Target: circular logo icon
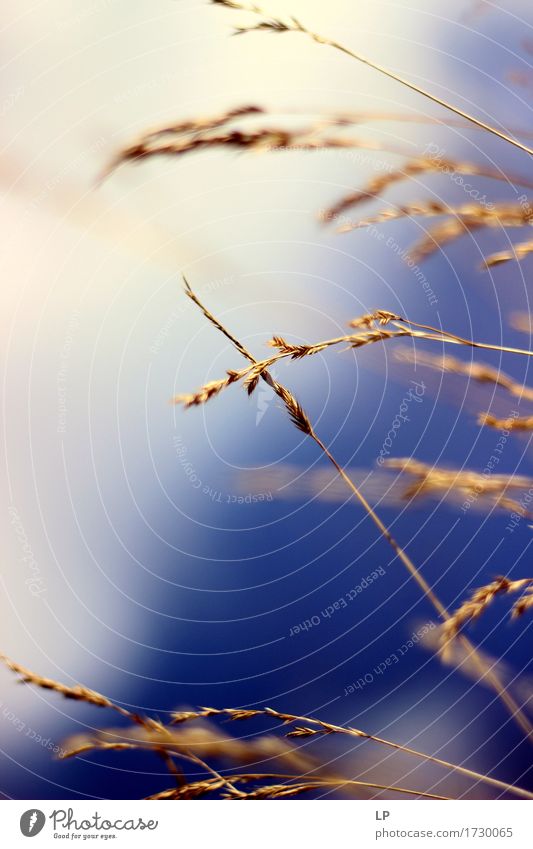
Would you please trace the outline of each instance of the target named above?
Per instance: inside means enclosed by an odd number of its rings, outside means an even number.
[[[23,835],[27,837],[32,837],[40,833],[45,824],[46,818],[44,813],[37,809],[30,809],[23,813],[20,819],[20,829]]]

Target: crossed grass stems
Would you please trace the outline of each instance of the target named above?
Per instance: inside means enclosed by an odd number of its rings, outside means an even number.
[[[228,371],[226,377],[203,386],[198,392],[175,398],[187,407],[203,404],[233,383],[242,381],[250,395],[261,380],[265,380],[282,401],[293,424],[314,441],[358,500],[444,622],[442,642],[443,653],[453,638],[459,638],[468,656],[472,658],[481,677],[487,680],[530,740],[532,729],[529,720],[505,689],[495,671],[479,655],[466,636],[459,633],[461,625],[481,612],[450,615],[436,594],[362,494],[316,433],[305,411],[291,392],[271,376],[268,369],[282,358],[301,359],[342,343],[352,348],[405,336],[473,347],[486,348],[531,356],[532,352],[468,340],[442,330],[413,322],[386,311],[377,311],[351,323],[361,331],[312,345],[291,345],[281,337],[274,337],[270,343],[278,353],[259,361],[203,306],[186,281],[186,292],[212,324],[228,338],[250,365],[238,371]],[[441,241],[449,241],[466,230],[482,226],[520,226],[531,223],[531,211],[528,205],[505,205],[491,210],[472,203],[456,209],[437,203],[418,203],[383,213],[356,226],[414,215],[454,215],[457,220],[443,224],[438,232]],[[530,148],[501,132],[342,45],[308,29],[293,17],[287,21],[274,17],[267,18],[260,7],[227,0],[211,0],[215,4],[251,13],[260,17],[259,23],[236,28],[237,34],[258,30],[277,32],[300,32],[316,42],[333,48],[369,66],[446,108],[472,124],[491,133],[532,155]],[[325,215],[326,220],[333,218],[349,206],[386,187],[400,177],[396,174],[374,179],[366,191],[353,194],[340,202]],[[411,162],[407,177],[435,166],[426,160]],[[430,238],[419,249],[419,258],[427,256],[438,242],[436,238]],[[486,260],[487,267],[512,258],[512,253],[493,255]],[[528,255],[529,243],[519,245],[516,259]],[[244,145],[264,144],[265,136],[244,141]],[[499,422],[486,414],[483,423],[496,427]],[[504,579],[500,579],[499,589],[485,595],[491,598],[502,590]],[[343,142],[328,139],[325,146],[342,146]],[[318,143],[311,138],[306,144],[311,147]],[[527,601],[519,609],[522,614],[528,607]],[[469,173],[476,173],[476,168],[462,169]],[[292,139],[280,137],[280,145]],[[529,580],[525,579],[518,585],[523,588]],[[507,382],[506,388],[513,392],[513,385]],[[352,226],[346,225],[340,230],[351,230]],[[242,144],[244,139],[237,137],[238,144]],[[383,329],[390,324],[392,329]]]
[[[277,349],[277,353],[263,360],[257,360],[250,352],[204,305],[184,278],[186,294],[201,311],[210,323],[226,337],[250,364],[239,371],[229,370],[224,378],[207,383],[194,393],[176,396],[173,402],[182,404],[186,408],[202,405],[235,383],[242,382],[248,394],[252,394],[261,380],[265,381],[282,401],[292,423],[300,431],[312,439],[356,498],[441,618],[447,623],[452,617],[444,605],[405,551],[396,540],[362,493],[317,434],[307,414],[292,392],[272,377],[268,369],[281,359],[299,360],[340,344],[353,348],[406,336],[477,348],[486,348],[532,356],[532,351],[476,342],[430,326],[420,324],[385,310],[378,310],[355,319],[350,323],[358,332],[309,345],[292,345],[281,337],[275,335],[269,344]],[[493,667],[482,658],[467,637],[450,628],[447,640],[458,637],[467,656],[475,665],[480,677],[492,687],[529,740],[533,742],[532,727],[528,718],[503,685]],[[385,328],[392,325],[392,331]]]
[[[444,801],[451,797],[391,784],[370,782],[301,769],[296,773],[242,771],[222,774],[176,737],[174,726],[213,717],[222,717],[234,721],[265,717],[293,727],[286,737],[299,739],[330,735],[344,735],[368,741],[443,768],[498,790],[523,798],[533,799],[533,793],[489,776],[352,727],[338,726],[313,717],[304,717],[271,709],[201,708],[195,711],[176,711],[169,726],[156,719],[133,712],[83,685],[69,686],[41,676],[0,655],[1,660],[26,683],[57,692],[65,697],[112,710],[132,722],[132,728],[103,730],[95,735],[82,735],[74,739],[61,758],[67,758],[93,751],[149,750],[159,756],[174,779],[175,785],[146,798],[162,800],[199,798],[215,793],[232,800],[290,798],[307,792],[336,790],[342,793],[383,792]],[[465,653],[463,663],[473,662],[480,680],[485,680],[495,691],[517,723],[531,741],[531,727],[528,719],[502,684],[491,664],[482,657],[461,630],[467,622],[480,616],[497,596],[524,591],[522,596],[513,606],[513,616],[521,616],[533,606],[532,579],[509,580],[503,577],[480,589],[454,613],[450,614],[404,550],[397,542],[361,492],[316,433],[306,412],[290,390],[272,377],[268,368],[283,357],[298,360],[339,344],[352,348],[405,336],[455,344],[495,349],[531,356],[533,352],[477,342],[425,325],[418,324],[388,311],[380,310],[353,320],[351,324],[358,332],[316,344],[294,346],[279,336],[270,341],[278,353],[259,361],[205,306],[185,280],[185,293],[214,327],[226,337],[249,364],[239,372],[231,371],[223,379],[206,384],[196,393],[175,397],[174,402],[189,407],[203,404],[234,383],[241,382],[251,395],[261,380],[265,381],[280,399],[294,426],[312,439],[360,503],[444,622],[441,631],[440,646],[444,661],[453,641],[458,639]],[[186,779],[176,761],[195,766],[205,775],[199,780]]]
[[[417,568],[315,431],[310,419],[291,391],[273,378],[268,369],[283,357],[298,360],[342,343],[350,348],[407,337],[532,356],[531,351],[472,341],[443,330],[414,322],[382,309],[351,322],[357,332],[312,345],[292,345],[279,336],[270,340],[277,353],[258,361],[237,338],[208,311],[186,282],[186,293],[214,326],[225,335],[249,364],[239,371],[228,371],[224,379],[206,384],[197,392],[174,399],[189,408],[204,403],[235,382],[242,382],[250,395],[263,379],[281,400],[294,426],[312,439],[362,506],[442,619],[440,648],[444,658],[454,640],[460,641],[466,658],[474,663],[479,679],[488,682],[531,742],[531,723],[502,684],[494,668],[482,657],[461,630],[468,621],[478,618],[497,596],[523,591],[522,597],[513,605],[513,616],[520,616],[533,606],[532,578],[514,581],[501,577],[479,590],[451,615]],[[442,800],[447,797],[401,787],[321,775],[269,773],[239,773],[222,775],[192,751],[177,750],[172,728],[155,719],[134,713],[82,685],[71,687],[33,673],[2,655],[1,659],[23,681],[76,700],[115,711],[143,732],[144,738],[125,742],[101,737],[88,738],[63,756],[67,757],[94,749],[151,749],[160,756],[177,783],[149,799],[195,798],[217,791],[228,799],[281,798],[323,788],[354,788],[398,793]],[[248,132],[227,126],[233,121],[264,113],[259,107],[240,107],[211,120],[186,122],[147,133],[140,141],[121,151],[105,172],[103,178],[124,162],[156,155],[177,155],[216,145],[259,150],[296,147],[300,149],[356,147],[405,154],[403,150],[372,141],[323,134],[332,126],[343,127],[363,122],[365,115],[331,118],[298,132],[268,128]],[[414,259],[423,260],[439,246],[479,227],[532,225],[533,217],[529,203],[492,205],[468,204],[458,207],[426,201],[399,206],[362,221],[340,224],[339,231],[348,231],[384,221],[420,215],[455,217],[434,228],[414,252]],[[315,718],[291,715],[268,708],[257,710],[204,708],[173,714],[173,726],[215,716],[235,721],[264,716],[295,727],[286,736],[298,738],[339,734],[371,741],[442,767],[521,798],[533,798],[528,791],[463,767],[353,728],[337,726]],[[235,34],[259,31],[299,33],[362,63],[451,112],[468,125],[491,134],[533,156],[532,148],[344,45],[310,30],[292,16],[286,19],[269,16],[260,7],[227,0],[209,0],[213,4],[259,16],[259,23],[236,27]],[[510,182],[499,169],[485,169],[476,164],[424,157],[410,157],[404,168],[372,179],[364,189],[349,194],[323,214],[324,221],[337,220],[345,210],[378,195],[395,182],[421,174],[445,169]],[[485,267],[525,258],[533,249],[533,239],[486,258]],[[501,385],[514,395],[522,395],[517,384],[482,368],[469,372],[472,378]],[[199,767],[209,777],[187,782],[174,759],[182,759]],[[424,117],[373,115],[377,119],[425,121]],[[528,430],[533,427],[533,416],[517,422],[518,429]],[[485,413],[483,423],[495,427],[503,422]],[[530,179],[514,175],[514,182],[532,189]],[[466,373],[462,365],[450,370]]]

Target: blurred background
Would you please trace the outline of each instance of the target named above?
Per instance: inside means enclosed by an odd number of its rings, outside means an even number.
[[[361,119],[356,135],[420,155],[432,144],[449,156],[533,178],[530,157],[492,137],[454,123],[445,111],[346,57],[297,35],[260,33],[228,38],[245,16],[195,0],[20,3],[4,0],[0,38],[1,185],[3,461],[1,650],[23,665],[67,683],[79,681],[130,707],[164,717],[180,705],[268,706],[348,724],[531,787],[530,748],[493,693],[436,658],[431,646],[416,643],[381,675],[374,672],[420,628],[436,620],[434,611],[362,511],[332,480],[326,459],[289,422],[277,399],[261,386],[251,399],[238,386],[186,414],[168,400],[242,365],[238,355],[183,295],[183,272],[209,308],[259,357],[273,333],[302,343],[343,334],[350,318],[378,307],[481,340],[530,348],[531,336],[512,327],[513,312],[529,312],[528,281],[533,259],[480,271],[481,257],[520,239],[505,229],[475,231],[434,254],[421,266],[433,298],[400,254],[426,232],[428,222],[418,218],[381,225],[389,246],[367,230],[338,234],[318,213],[376,174],[400,166],[403,158],[378,151],[278,151],[256,155],[219,149],[125,166],[98,186],[96,179],[118,150],[148,128],[251,104],[269,108],[280,123],[338,112],[386,113],[388,120]],[[477,412],[530,415],[530,407],[465,379],[396,361],[394,343],[353,351],[334,350],[276,368],[275,376],[294,391],[339,462],[349,469],[448,607],[499,573],[522,578],[530,573],[531,528],[526,520],[509,533],[510,511],[473,509],[465,513],[445,498],[410,507],[387,494],[396,477],[376,467],[376,459],[413,380],[425,387],[398,433],[392,455],[483,472],[501,434],[476,423]],[[269,12],[289,12],[474,114],[527,140],[533,136],[533,21],[527,1],[434,3],[273,0]],[[51,750],[71,734],[106,724],[102,711],[16,684],[13,675],[1,669],[1,793],[7,798],[137,798],[167,786],[164,769],[155,759],[108,753],[59,763]],[[486,654],[502,659],[501,673],[526,711],[531,697],[530,620],[510,623],[504,602],[477,623],[471,635]],[[365,216],[394,203],[430,199],[463,204],[470,198],[445,174],[435,172],[398,185],[358,210]],[[352,778],[363,770],[401,778],[408,769],[345,743],[327,751],[328,759]],[[533,476],[529,437],[516,435],[506,441],[498,471]],[[475,177],[475,187],[491,201],[517,201],[524,191],[517,183]],[[487,352],[479,359],[527,383],[529,359]],[[378,577],[331,616],[321,614],[379,568]],[[441,774],[421,768],[411,780],[442,790]],[[438,119],[432,123],[390,119],[390,114]],[[470,351],[450,351],[469,363]],[[312,617],[320,624],[295,630]]]

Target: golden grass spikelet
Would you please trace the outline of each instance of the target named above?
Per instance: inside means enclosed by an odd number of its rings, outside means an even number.
[[[84,737],[80,735],[79,742],[77,742],[78,738],[71,738],[69,741],[70,748],[59,755],[60,759],[67,759],[96,750],[104,751],[109,750],[117,751],[122,750],[131,750],[140,748],[135,744],[131,743],[119,742],[114,743],[101,740],[94,738]]]
[[[110,708],[118,711],[124,715],[129,716],[128,712],[116,705],[103,695],[79,684],[72,686],[68,686],[51,679],[45,678],[18,664],[13,661],[4,654],[0,654],[0,659],[9,669],[17,674],[21,683],[25,683],[32,684],[40,688],[54,691],[59,693],[66,698],[85,702],[100,707]]]
[[[190,799],[199,798],[208,794],[219,790],[225,787],[226,781],[222,778],[219,779],[213,778],[196,781],[192,781],[185,784],[167,789],[146,797],[146,800],[169,800]]]
[[[351,208],[356,206],[365,201],[377,198],[390,186],[423,173],[434,170],[434,161],[426,158],[418,158],[407,162],[400,168],[374,176],[362,189],[354,191],[346,195],[325,211],[324,220],[334,220]]]
[[[428,228],[425,235],[407,250],[406,260],[419,264],[434,254],[440,249],[462,237],[467,233],[475,232],[483,226],[481,221],[475,218],[453,217]]]
[[[412,335],[408,330],[404,329],[397,331],[392,331],[377,329],[369,330],[359,334],[356,334],[346,339],[346,340],[351,348],[358,348],[370,344],[404,336],[408,336]]]
[[[304,792],[308,792],[316,789],[320,787],[320,783],[304,782],[296,784],[291,785],[281,784],[260,787],[246,794],[246,799],[278,799],[297,796]]]
[[[478,415],[478,422],[480,425],[487,426],[501,430],[506,430],[529,431],[533,430],[533,416],[509,418],[504,419],[496,417],[487,412],[483,412]]]
[[[19,676],[21,682],[31,684],[43,689],[54,691],[66,698],[91,704],[99,707],[111,709],[149,731],[163,731],[165,727],[161,722],[152,718],[143,716],[121,707],[103,695],[80,684],[69,686],[55,680],[43,677],[16,663],[4,654],[0,652],[0,659],[8,668]]]
[[[512,249],[494,253],[486,257],[483,262],[482,267],[488,268],[511,261],[520,261],[531,254],[533,251],[533,240],[527,241],[513,245]]]
[[[231,374],[226,378],[209,382],[201,387],[196,393],[188,394],[182,394],[177,396],[173,399],[173,403],[177,404],[181,404],[186,408],[201,405],[217,395],[226,387],[230,385],[236,378]]]
[[[441,201],[429,200],[413,202],[408,204],[393,206],[365,219],[344,224],[338,228],[338,232],[347,232],[373,225],[406,218],[421,217],[454,216],[466,224],[470,221],[479,226],[492,227],[519,227],[533,224],[533,214],[529,203],[498,203],[489,207],[479,203],[469,203],[458,206],[453,206]]]
[[[447,801],[448,797],[438,795],[391,785],[386,785],[343,778],[326,778],[322,776],[306,776],[303,781],[301,776],[272,773],[238,773],[217,777],[215,776],[164,790],[147,798],[152,800],[165,799],[182,799],[197,798],[228,787],[228,782],[232,785],[243,784],[252,785],[257,782],[275,778],[282,779],[288,783],[263,786],[235,794],[235,787],[228,789],[225,799],[279,798],[279,790],[288,790],[292,787],[296,786],[306,790],[325,788],[348,790],[352,789],[385,790],[397,793],[402,793],[413,796]]]
[[[461,630],[467,623],[480,617],[497,596],[512,594],[528,588],[530,594],[533,583],[533,578],[526,578],[513,581],[501,575],[488,585],[478,588],[467,601],[463,603],[441,627],[440,649],[445,658],[451,642],[455,639]],[[524,606],[527,610],[529,600],[533,596],[529,595],[515,604],[513,611],[514,617],[522,615]]]
[[[526,490],[533,486],[533,480],[523,476],[498,474],[486,475],[470,470],[459,470],[433,466],[419,461],[414,458],[390,458],[385,460],[384,466],[410,475],[413,479],[403,492],[403,500],[410,500],[420,497],[434,497],[447,494],[451,490],[463,493],[465,497],[486,498],[501,509],[511,509],[525,517],[529,516],[528,512],[514,499],[508,496],[507,489]]]
[[[297,726],[286,736],[293,737],[308,737],[323,733],[319,729],[315,729],[304,726]]]
[[[345,223],[337,229],[340,234],[390,221],[421,216],[425,217],[446,216],[446,220],[429,229],[424,237],[408,250],[406,257],[414,263],[420,263],[445,245],[449,244],[467,233],[483,228],[497,228],[531,226],[533,222],[530,203],[504,203],[494,204],[490,207],[481,204],[471,203],[455,207],[443,202],[430,200],[396,206],[382,211],[374,216],[359,221]]]
[[[533,587],[529,586],[526,590],[524,595],[513,605],[512,614],[512,618],[520,617],[529,612],[529,610],[533,608]]]
[[[313,344],[315,345],[307,345],[303,344],[299,345],[294,345],[288,342],[280,336],[274,336],[267,344],[271,347],[275,348],[281,353],[288,356],[292,359],[300,359],[304,357],[318,353],[325,349],[329,346],[328,342]]]
[[[206,707],[199,709],[196,713],[188,712],[186,718],[182,711],[175,715],[178,722],[189,721],[198,718],[218,716],[225,716],[232,720],[244,720],[261,716],[270,717],[279,721],[284,725],[296,724],[294,729],[289,734],[295,737],[306,737],[314,734],[341,734],[373,742],[427,761],[499,788],[509,791],[526,798],[533,798],[533,793],[509,785],[494,778],[477,773],[465,767],[456,765],[434,756],[424,754],[412,748],[376,736],[352,727],[345,727],[322,721],[314,717],[300,716],[279,711],[271,708],[255,709],[239,709]],[[472,653],[468,648],[470,658]]]
[[[368,313],[353,319],[349,322],[349,326],[355,328],[365,327],[370,328],[376,323],[381,326],[388,325],[391,321],[402,322],[402,317],[392,312],[386,310],[378,309],[371,313]]]
[[[325,220],[334,220],[350,208],[358,205],[366,200],[375,199],[391,186],[397,183],[417,176],[426,173],[460,174],[470,176],[478,176],[521,185],[533,188],[533,182],[516,174],[509,175],[495,168],[488,168],[469,162],[458,160],[429,157],[422,156],[408,159],[401,167],[372,177],[362,189],[351,192],[327,209],[323,216]]]
[[[308,417],[301,405],[290,391],[280,384],[276,382],[274,386],[274,390],[278,396],[282,400],[289,415],[290,419],[297,429],[307,435],[311,435],[313,432],[312,426]]]
[[[276,799],[292,797],[302,793],[320,789],[333,788],[338,785],[345,789],[349,788],[382,791],[386,791],[414,796],[418,798],[425,798],[437,800],[449,800],[449,797],[409,789],[401,787],[347,779],[334,781],[317,779],[313,777],[303,780],[291,779],[291,783],[269,785],[257,788],[237,797],[229,795],[225,798],[258,799]]]
[[[388,147],[373,140],[346,134],[345,129],[349,123],[344,118],[334,115],[297,127],[286,127],[272,124],[272,119],[261,107],[242,107],[208,119],[194,119],[170,126],[165,125],[145,133],[133,142],[119,150],[98,178],[99,184],[120,167],[128,163],[137,164],[147,159],[158,157],[179,157],[208,149],[221,148],[243,152],[263,153],[267,152],[306,151],[310,152],[331,149],[343,150],[352,148],[376,151],[387,151]],[[254,127],[245,126],[244,123],[261,115],[266,124]],[[337,128],[335,132],[331,133],[331,127]]]

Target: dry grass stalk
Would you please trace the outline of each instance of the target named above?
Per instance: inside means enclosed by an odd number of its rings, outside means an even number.
[[[69,747],[62,757],[67,758],[93,751],[122,750],[148,750],[165,757],[169,771],[173,771],[175,757],[193,762],[212,774],[211,778],[185,783],[181,781],[175,787],[149,798],[192,798],[223,789],[227,791],[225,798],[255,798],[255,792],[261,793],[256,798],[275,798],[287,791],[289,796],[291,785],[270,785],[242,792],[235,787],[236,783],[264,781],[273,777],[296,783],[307,791],[324,787],[343,789],[348,787],[387,790],[414,796],[438,799],[448,798],[422,791],[349,779],[343,776],[334,776],[326,774],[315,775],[309,771],[317,766],[314,760],[294,749],[290,743],[272,735],[262,735],[252,740],[242,740],[222,734],[219,730],[202,720],[199,727],[168,729],[165,738],[155,734],[148,735],[140,733],[139,729],[103,729],[94,734],[83,734],[75,736],[64,744]],[[262,772],[222,775],[205,761],[206,757],[242,765],[255,764],[261,760],[280,761],[298,771],[298,775]],[[187,711],[187,719],[199,719],[202,711],[196,713]],[[124,737],[135,742],[122,742]],[[116,742],[106,738],[118,738]],[[278,788],[283,788],[279,795]]]
[[[32,684],[40,688],[54,691],[69,699],[80,701],[100,707],[111,709],[150,731],[161,731],[165,728],[159,721],[144,717],[123,708],[96,691],[91,690],[82,685],[67,686],[52,679],[45,678],[14,662],[4,654],[0,653],[0,659],[9,669],[17,674],[21,683]]]
[[[533,798],[533,794],[488,776],[484,775],[434,756],[425,754],[407,746],[402,745],[368,733],[356,728],[339,726],[313,717],[305,717],[275,710],[271,708],[257,709],[221,709],[206,707],[195,711],[173,713],[173,721],[179,723],[187,722],[199,718],[218,716],[225,716],[234,721],[240,721],[260,717],[268,717],[278,720],[284,725],[292,725],[298,723],[294,729],[288,733],[288,737],[309,737],[317,734],[321,735],[340,734],[371,741],[378,744],[404,753],[464,775],[469,778],[489,784],[501,790],[507,790],[525,798]]]
[[[380,310],[371,315],[378,317],[378,320],[381,315],[392,317],[387,320],[392,322],[393,327],[400,329],[404,333],[398,333],[395,335],[409,335],[415,338],[426,339],[451,344],[461,345],[469,347],[490,350],[497,350],[502,352],[519,354],[527,356],[533,356],[533,351],[506,346],[502,346],[489,343],[483,343],[459,336],[443,329],[419,323],[403,317],[399,317],[385,311]],[[356,319],[351,322],[352,326],[358,326],[358,322],[362,319]],[[407,333],[405,325],[409,326],[408,327]]]
[[[361,331],[355,334],[349,334],[316,343],[293,345],[280,336],[274,336],[267,344],[278,350],[276,354],[262,360],[250,359],[250,355],[226,331],[213,316],[207,313],[185,281],[187,295],[198,305],[213,324],[237,346],[240,353],[250,361],[250,365],[240,370],[227,370],[226,377],[206,383],[197,392],[176,395],[172,401],[187,408],[204,404],[225,389],[237,382],[242,382],[248,394],[252,394],[261,379],[270,380],[268,370],[281,359],[288,358],[298,360],[313,355],[340,344],[344,344],[353,349],[380,342],[405,337],[417,338],[472,347],[533,356],[533,351],[477,342],[438,328],[420,324],[385,310],[378,310],[352,320],[349,325]],[[282,399],[287,407],[293,404],[289,396],[284,396],[283,388],[271,381],[271,386]],[[305,418],[300,407],[294,419],[301,422]],[[299,428],[309,433],[309,422]],[[392,329],[384,330],[384,325],[391,325]],[[503,377],[501,385],[505,384]],[[482,374],[481,367],[478,373]]]
[[[410,348],[403,347],[395,349],[395,357],[398,361],[412,364],[416,366],[425,366],[446,373],[461,375],[483,384],[490,384],[500,387],[521,400],[533,401],[533,388],[528,387],[516,381],[505,373],[486,364],[470,362],[467,363],[449,355],[436,355],[423,351],[414,351]]]
[[[293,423],[313,440],[324,455],[334,467],[341,478],[359,502],[397,556],[441,617],[445,620],[449,617],[448,611],[402,547],[398,543],[362,493],[316,433],[307,415],[290,391],[273,379],[266,368],[261,368],[258,378],[265,380],[282,400]],[[426,325],[416,324],[387,311],[380,310],[355,320],[351,323],[357,327],[373,325],[376,321],[379,326],[398,321],[408,323],[420,329],[415,332],[400,325],[401,335],[421,335],[425,338],[442,338],[455,344],[464,344],[485,347],[492,347],[466,340],[452,334],[448,334]],[[463,637],[464,646],[470,653],[479,670],[480,675],[489,681],[514,719],[526,734],[528,739],[532,739],[533,729],[528,719],[493,671],[484,664],[473,645]],[[187,281],[185,280],[187,294],[200,309],[208,320],[227,337],[242,355],[254,366],[260,365],[250,352],[209,311],[192,291]],[[279,357],[287,355],[280,352]],[[369,330],[372,335],[377,331]]]
[[[501,430],[506,430],[529,431],[533,430],[533,416],[519,417],[502,419],[494,416],[487,412],[479,413],[478,420],[479,425],[487,426]]]
[[[369,199],[375,199],[391,186],[403,181],[423,174],[440,173],[446,173],[476,176],[508,182],[533,189],[533,182],[516,174],[511,175],[494,168],[489,168],[465,161],[421,156],[411,158],[399,168],[373,177],[369,181],[362,189],[354,191],[346,195],[328,209],[324,215],[325,220],[333,220],[351,208]]]
[[[408,249],[406,259],[410,259],[414,264],[419,264],[447,245],[452,243],[466,234],[475,232],[484,226],[479,218],[462,216],[455,218],[450,218],[427,229],[426,235]]]
[[[304,781],[300,776],[272,773],[237,773],[229,775],[205,779],[187,784],[180,787],[172,787],[147,798],[152,799],[185,799],[202,797],[225,788],[229,780],[233,785],[240,784],[253,785],[245,792],[228,792],[223,797],[228,799],[280,798],[314,790],[331,788],[387,791],[416,797],[438,800],[449,800],[449,797],[408,789],[401,787],[347,779],[330,779],[319,776],[306,776]],[[285,783],[260,786],[253,789],[254,783],[270,779],[282,779]]]
[[[433,497],[445,495],[451,490],[462,493],[466,498],[471,497],[487,499],[502,509],[511,509],[525,517],[529,517],[528,512],[514,499],[507,495],[508,490],[516,489],[521,491],[533,486],[533,481],[523,476],[515,476],[492,474],[488,476],[472,471],[449,469],[429,465],[412,458],[391,458],[384,461],[384,466],[410,475],[414,480],[405,489],[403,493],[404,500],[411,500],[422,496]]]
[[[160,153],[171,153],[175,144],[175,153],[185,152],[205,146],[209,134],[221,129],[237,119],[241,119],[262,113],[261,107],[250,105],[228,110],[216,116],[188,120],[169,125],[160,126],[143,134],[138,141],[122,149],[101,175],[99,182],[124,163],[130,161],[138,161],[152,155]]]
[[[172,756],[220,760],[242,765],[277,762],[301,774],[317,767],[315,760],[293,746],[289,741],[270,734],[263,734],[252,739],[246,740],[232,737],[204,719],[197,723],[170,727],[164,724],[162,729],[151,729],[134,726],[123,728],[104,728],[94,732],[77,734],[65,741],[63,759],[67,759],[92,750],[123,749],[145,750],[158,753],[162,751]]]
[[[64,685],[54,680],[43,677],[14,662],[4,654],[0,654],[0,659],[9,669],[17,674],[21,683],[29,683],[44,689],[52,690],[61,694],[66,698],[85,702],[96,706],[109,708],[116,710],[124,716],[129,716],[129,712],[111,702],[108,698],[97,692],[78,684],[71,686]]]
[[[243,370],[247,377],[247,392],[251,394],[261,378],[269,385],[282,401],[294,425],[301,431],[312,436],[312,428],[309,420],[305,412],[293,394],[272,378],[266,367],[262,366],[242,344],[216,318],[203,304],[194,293],[185,278],[184,279],[187,295],[201,310],[206,318],[221,332],[229,339],[243,357],[251,363],[251,368]],[[181,402],[187,407],[196,405],[195,396],[178,396],[177,401],[184,398]],[[228,380],[233,383],[241,373],[237,372],[230,372],[231,377],[224,381],[225,385],[229,385]]]
[[[225,148],[249,152],[316,151],[330,149],[346,150],[351,148],[409,156],[410,151],[371,139],[345,135],[345,130],[352,122],[344,115],[326,116],[298,128],[272,124],[272,117],[260,106],[237,107],[215,117],[193,119],[172,125],[164,125],[144,133],[135,141],[119,150],[98,179],[99,184],[121,166],[129,162],[137,163],[149,158],[164,156],[178,157],[209,148]],[[259,115],[267,124],[249,127],[249,118],[257,119]],[[498,172],[494,170],[494,176],[498,180]],[[524,186],[524,179],[516,180]],[[331,128],[337,128],[333,134]]]
[[[291,797],[310,791],[330,788],[334,789],[340,787],[344,789],[350,788],[362,790],[371,790],[386,791],[413,796],[417,798],[426,798],[436,800],[449,800],[449,797],[409,789],[392,785],[384,785],[354,780],[326,780],[311,778],[307,778],[303,781],[299,781],[295,778],[281,775],[288,783],[259,787],[239,796],[239,798],[252,799],[259,799],[263,798],[276,799]]]
[[[511,261],[520,261],[529,255],[533,252],[533,240],[527,241],[513,245],[512,249],[494,253],[486,257],[483,262],[483,267],[487,268],[502,264]]]
[[[527,589],[527,593],[513,606],[512,616],[515,618],[524,614],[533,604],[533,578],[526,578],[512,581],[504,577],[498,577],[491,583],[476,590],[468,600],[461,605],[441,627],[440,644],[440,649],[446,659],[452,642],[467,623],[480,617],[497,596],[513,594]]]
[[[293,32],[304,34],[318,44],[328,46],[354,59],[380,73],[453,113],[469,123],[490,133],[533,156],[533,150],[526,145],[486,123],[439,97],[363,55],[350,49],[338,42],[327,38],[309,29],[294,17],[289,17],[282,19],[275,16],[269,16],[261,7],[238,2],[234,0],[210,0],[214,4],[240,11],[248,12],[260,18],[259,23],[235,27],[235,34],[242,34],[253,31],[267,31],[276,33]]]
[[[529,586],[523,596],[513,605],[512,616],[513,618],[517,618],[529,612],[533,607],[533,587]]]
[[[337,231],[341,233],[363,228],[388,221],[421,216],[425,217],[446,216],[446,220],[427,230],[427,234],[408,250],[408,257],[415,263],[420,263],[441,248],[468,233],[484,228],[498,228],[531,226],[533,222],[529,204],[513,203],[505,203],[493,204],[489,207],[474,203],[470,203],[455,207],[439,201],[421,201],[389,208],[373,216],[360,221],[344,223]]]
[[[342,727],[311,717],[304,717],[269,709],[220,709],[208,707],[173,713],[170,727],[149,717],[139,724],[136,716],[121,708],[104,696],[79,685],[72,688],[51,679],[44,678],[15,663],[2,654],[0,658],[9,669],[22,676],[24,681],[65,696],[115,710],[136,722],[136,726],[125,729],[110,729],[91,734],[78,735],[70,740],[70,750],[62,757],[69,757],[95,749],[104,750],[149,749],[172,757],[177,756],[200,765],[220,783],[216,789],[226,787],[235,792],[234,784],[240,776],[223,776],[206,763],[194,749],[199,749],[215,757],[228,757],[244,764],[252,762],[258,758],[281,758],[299,770],[308,769],[314,762],[279,738],[269,735],[250,741],[244,741],[222,734],[219,729],[214,730],[204,721],[212,717],[227,717],[232,720],[244,720],[261,716],[275,719],[284,724],[300,723],[287,736],[296,738],[322,734],[341,734],[368,740],[440,766],[523,798],[533,799],[533,793],[494,778],[351,727]],[[423,792],[385,785],[378,785],[328,775],[310,776],[307,771],[304,778],[334,785],[352,784],[430,797]],[[180,797],[180,785],[149,798],[177,798],[187,798],[187,791],[193,796],[209,785],[192,782],[189,792],[184,788]],[[201,727],[184,733],[183,724],[199,720],[203,721]],[[270,773],[254,773],[254,780],[283,776]],[[302,776],[293,776],[289,779],[299,780]]]
[[[470,221],[481,227],[519,227],[533,224],[531,209],[528,204],[514,203],[502,203],[495,204],[490,207],[475,203],[469,203],[457,206],[453,206],[441,201],[428,200],[399,205],[383,210],[375,215],[359,221],[347,223],[339,227],[339,232],[345,232],[366,227],[377,224],[406,218],[421,217],[452,216],[462,220],[466,225]]]

